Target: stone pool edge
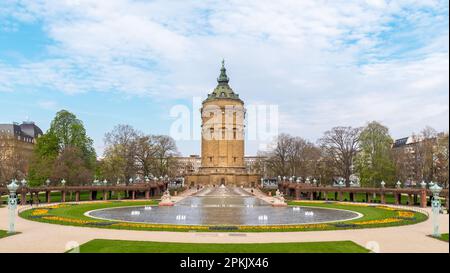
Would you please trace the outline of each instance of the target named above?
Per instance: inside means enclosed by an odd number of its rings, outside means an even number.
[[[281,224],[259,225],[238,225],[245,227],[251,227],[274,226],[283,226],[298,225],[323,224],[341,222],[345,222],[355,220],[360,218],[364,216],[364,214],[355,211],[344,209],[327,208],[323,207],[315,206],[288,206],[288,208],[291,207],[313,208],[333,210],[337,210],[349,212],[357,214],[357,217],[350,218],[343,220],[338,220],[318,222],[302,223]],[[83,215],[90,218],[107,221],[121,223],[119,222],[138,224],[164,225],[171,225],[175,226],[180,224],[168,223],[141,222],[130,221],[124,220],[117,220],[105,218],[98,217],[90,215],[91,212],[103,210],[107,210],[119,208],[123,207],[112,207],[110,208],[106,208],[91,210],[84,213]],[[194,227],[203,226],[207,227],[220,226],[228,226],[226,225],[209,225],[181,224],[184,226],[190,226]],[[146,207],[141,205],[135,206],[126,206],[127,208],[138,207]],[[157,207],[157,205],[146,205],[148,206]]]

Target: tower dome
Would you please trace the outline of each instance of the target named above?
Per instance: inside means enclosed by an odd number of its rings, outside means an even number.
[[[210,100],[219,99],[232,99],[241,101],[238,94],[235,93],[229,85],[229,78],[226,73],[226,69],[224,64],[224,60],[222,60],[222,66],[220,70],[220,74],[218,78],[217,79],[218,84],[212,93],[208,94],[206,101]]]

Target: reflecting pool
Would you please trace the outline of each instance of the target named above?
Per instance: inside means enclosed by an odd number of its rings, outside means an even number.
[[[241,188],[219,187],[213,188],[205,188],[194,195],[183,199],[171,207],[146,206],[113,208],[96,210],[89,212],[87,216],[104,219],[134,222],[169,224],[196,225],[271,225],[294,224],[319,223],[346,220],[361,217],[359,213],[343,210],[307,207],[272,207],[270,203],[251,195]]]

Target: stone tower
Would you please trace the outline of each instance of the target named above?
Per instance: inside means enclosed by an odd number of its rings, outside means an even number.
[[[222,60],[222,65],[219,76],[217,79],[218,84],[202,103],[201,114],[202,119],[201,162],[201,166],[198,173],[186,176],[187,181],[190,186],[198,184],[205,185],[218,185],[222,184],[239,186],[241,185],[246,186],[255,185],[259,179],[259,176],[247,173],[244,160],[244,130],[245,112],[244,103],[229,85],[229,79],[226,73],[226,69]]]
[[[222,66],[217,87],[208,96],[203,102],[201,111],[202,121],[202,171],[209,173],[242,173],[245,171],[244,158],[244,125],[245,113],[244,102],[239,98],[238,94],[234,93],[229,84],[229,79],[226,74],[226,70],[224,66],[224,61],[222,61]]]

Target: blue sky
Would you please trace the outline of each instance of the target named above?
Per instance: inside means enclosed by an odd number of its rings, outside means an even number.
[[[300,136],[314,142],[327,130],[336,125],[361,126],[370,121],[377,120],[388,126],[394,139],[422,130],[427,124],[440,131],[448,131],[449,111],[449,50],[448,1],[385,1],[381,0],[359,1],[154,1],[110,0],[105,1],[63,0],[7,0],[0,2],[0,123],[19,122],[28,118],[45,130],[58,110],[67,109],[82,119],[100,156],[103,150],[103,135],[117,124],[129,124],[146,133],[168,134],[172,121],[168,113],[173,106],[181,104],[191,108],[193,97],[204,98],[215,87],[221,59],[225,58],[231,85],[248,105],[279,105],[280,131]],[[184,155],[200,153],[200,144],[195,141],[178,141],[178,148]],[[246,154],[256,154],[258,143],[247,142]]]

